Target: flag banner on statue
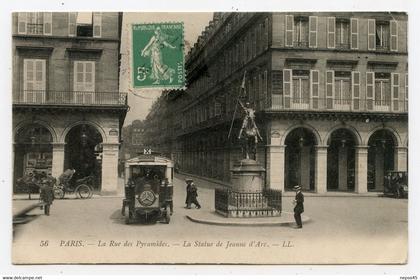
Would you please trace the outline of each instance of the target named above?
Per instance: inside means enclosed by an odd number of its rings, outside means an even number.
[[[183,23],[147,23],[143,24],[132,24],[132,46],[133,72],[133,88],[166,89],[179,89],[185,87],[184,52],[184,28]]]

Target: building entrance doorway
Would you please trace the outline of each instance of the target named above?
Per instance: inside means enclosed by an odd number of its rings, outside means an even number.
[[[303,190],[314,190],[315,155],[314,146],[316,145],[316,141],[315,137],[311,131],[305,128],[296,128],[287,135],[285,142],[286,146],[285,155],[285,189],[292,190],[294,185],[301,185]]]
[[[93,126],[85,124],[74,126],[66,136],[65,161],[65,169],[73,168],[77,171],[74,175],[75,180],[89,176],[94,176],[94,189],[99,191],[101,187],[102,163],[102,142],[103,140],[101,134]]]

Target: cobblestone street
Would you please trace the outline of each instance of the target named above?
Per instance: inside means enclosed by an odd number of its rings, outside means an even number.
[[[305,201],[305,215],[311,219],[300,231],[287,226],[260,226],[256,227],[226,226],[218,226],[194,223],[186,218],[187,213],[207,213],[214,210],[214,185],[201,180],[196,181],[199,186],[199,199],[203,209],[184,209],[185,189],[183,181],[178,177],[175,181],[175,191],[174,200],[175,212],[169,225],[159,223],[155,225],[125,225],[121,211],[122,197],[95,197],[89,200],[71,199],[55,200],[49,217],[43,215],[38,208],[29,214],[35,215],[31,222],[14,227],[13,259],[17,263],[34,262],[58,262],[63,255],[71,262],[105,263],[109,262],[126,263],[150,263],[157,262],[174,263],[202,263],[221,262],[230,263],[237,262],[244,263],[255,262],[255,254],[262,254],[261,263],[351,263],[354,257],[363,262],[364,258],[375,263],[387,263],[391,257],[405,262],[407,247],[407,200],[378,197],[324,197],[307,195]],[[283,198],[283,211],[291,212],[293,196],[289,195]],[[36,201],[14,200],[14,209]],[[208,247],[205,251],[199,248]],[[44,246],[47,240],[49,246]]]

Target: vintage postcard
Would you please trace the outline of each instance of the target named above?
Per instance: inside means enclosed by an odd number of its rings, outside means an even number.
[[[13,202],[12,264],[406,264],[408,260],[408,46],[408,14],[401,12],[199,12],[188,13],[81,12],[38,12],[12,13],[12,64]]]

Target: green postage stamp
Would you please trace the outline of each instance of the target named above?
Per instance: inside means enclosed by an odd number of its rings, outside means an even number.
[[[159,88],[174,89],[183,88],[185,84],[184,55],[184,28],[183,23],[147,23],[145,24],[132,24],[132,31],[133,75],[133,84],[134,88]]]

